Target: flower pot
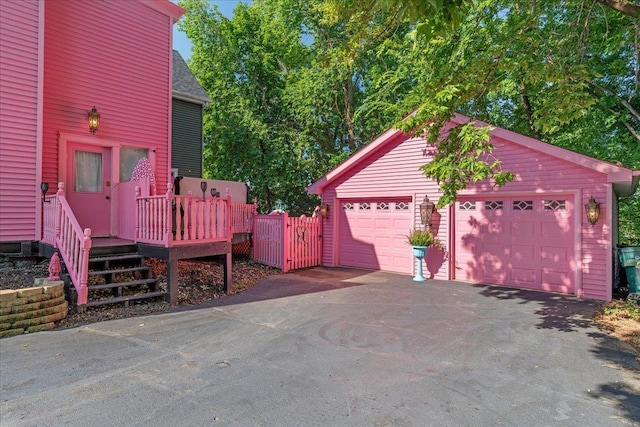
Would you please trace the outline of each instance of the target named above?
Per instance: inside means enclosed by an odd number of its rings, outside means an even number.
[[[412,246],[413,250],[413,255],[416,259],[416,274],[413,280],[416,281],[424,281],[426,280],[422,272],[422,260],[426,255],[428,247],[424,246]]]

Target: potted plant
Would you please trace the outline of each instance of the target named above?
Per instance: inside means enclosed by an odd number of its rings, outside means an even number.
[[[427,255],[427,249],[431,246],[442,247],[440,242],[431,230],[413,229],[407,236],[407,242],[413,247],[413,256],[417,258],[416,265],[416,276],[412,279],[415,281],[426,281],[422,273],[422,259]]]

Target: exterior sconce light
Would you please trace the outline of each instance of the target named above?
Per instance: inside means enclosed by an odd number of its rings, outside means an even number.
[[[320,214],[323,218],[327,218],[329,214],[329,205],[325,204],[322,204],[321,203],[319,212]]]
[[[202,191],[202,196],[203,202],[205,199],[205,193],[208,186],[207,182],[205,181],[201,181],[200,186],[200,187]]]
[[[422,224],[427,226],[429,229],[432,225],[431,222],[431,218],[435,208],[435,204],[429,200],[426,194],[424,200],[420,205],[420,215]]]
[[[40,185],[40,186],[42,193],[42,199],[44,203],[47,203],[51,201],[46,200],[46,194],[49,188],[49,184],[46,182],[42,182]]]
[[[88,121],[90,133],[93,134],[98,130],[100,122],[100,113],[98,113],[95,106],[94,106],[90,112],[88,114]]]
[[[586,213],[587,219],[592,226],[598,222],[600,214],[600,203],[595,201],[595,200],[592,196],[587,204],[585,204]]]

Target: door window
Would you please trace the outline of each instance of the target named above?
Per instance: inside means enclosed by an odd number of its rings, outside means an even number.
[[[75,151],[74,166],[74,190],[77,192],[89,192],[98,193],[102,192],[102,154],[93,152]]]

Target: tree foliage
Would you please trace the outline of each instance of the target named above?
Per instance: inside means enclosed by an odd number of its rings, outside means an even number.
[[[317,198],[306,193],[306,187],[393,122],[388,112],[380,111],[360,116],[358,110],[367,94],[368,82],[375,74],[372,68],[381,66],[380,57],[365,53],[350,61],[333,60],[342,52],[349,30],[340,24],[325,19],[321,1],[301,2],[289,0],[254,1],[252,5],[239,4],[232,19],[226,18],[206,0],[184,0],[179,4],[188,11],[180,24],[193,43],[193,55],[189,64],[212,100],[205,112],[205,174],[211,177],[243,181],[249,185],[251,196],[259,199],[262,212],[282,207],[295,214],[309,213],[318,202]]]
[[[505,185],[512,177],[491,154],[487,129],[467,124],[453,130],[445,127],[456,110],[476,119],[515,131],[582,153],[634,169],[640,168],[640,57],[639,3],[627,0],[328,0],[255,0],[251,6],[239,5],[232,20],[224,17],[206,0],[182,0],[187,13],[181,24],[194,44],[190,65],[213,100],[205,115],[205,169],[210,176],[245,181],[266,210],[282,204],[292,212],[306,212],[318,201],[306,194],[305,187],[385,129],[395,124],[408,132],[424,133],[430,142],[439,144],[436,158],[422,168],[426,176],[438,181],[444,194],[439,205],[454,202],[457,193],[473,180],[489,179],[496,185]],[[640,237],[639,200],[621,201],[621,234]]]

